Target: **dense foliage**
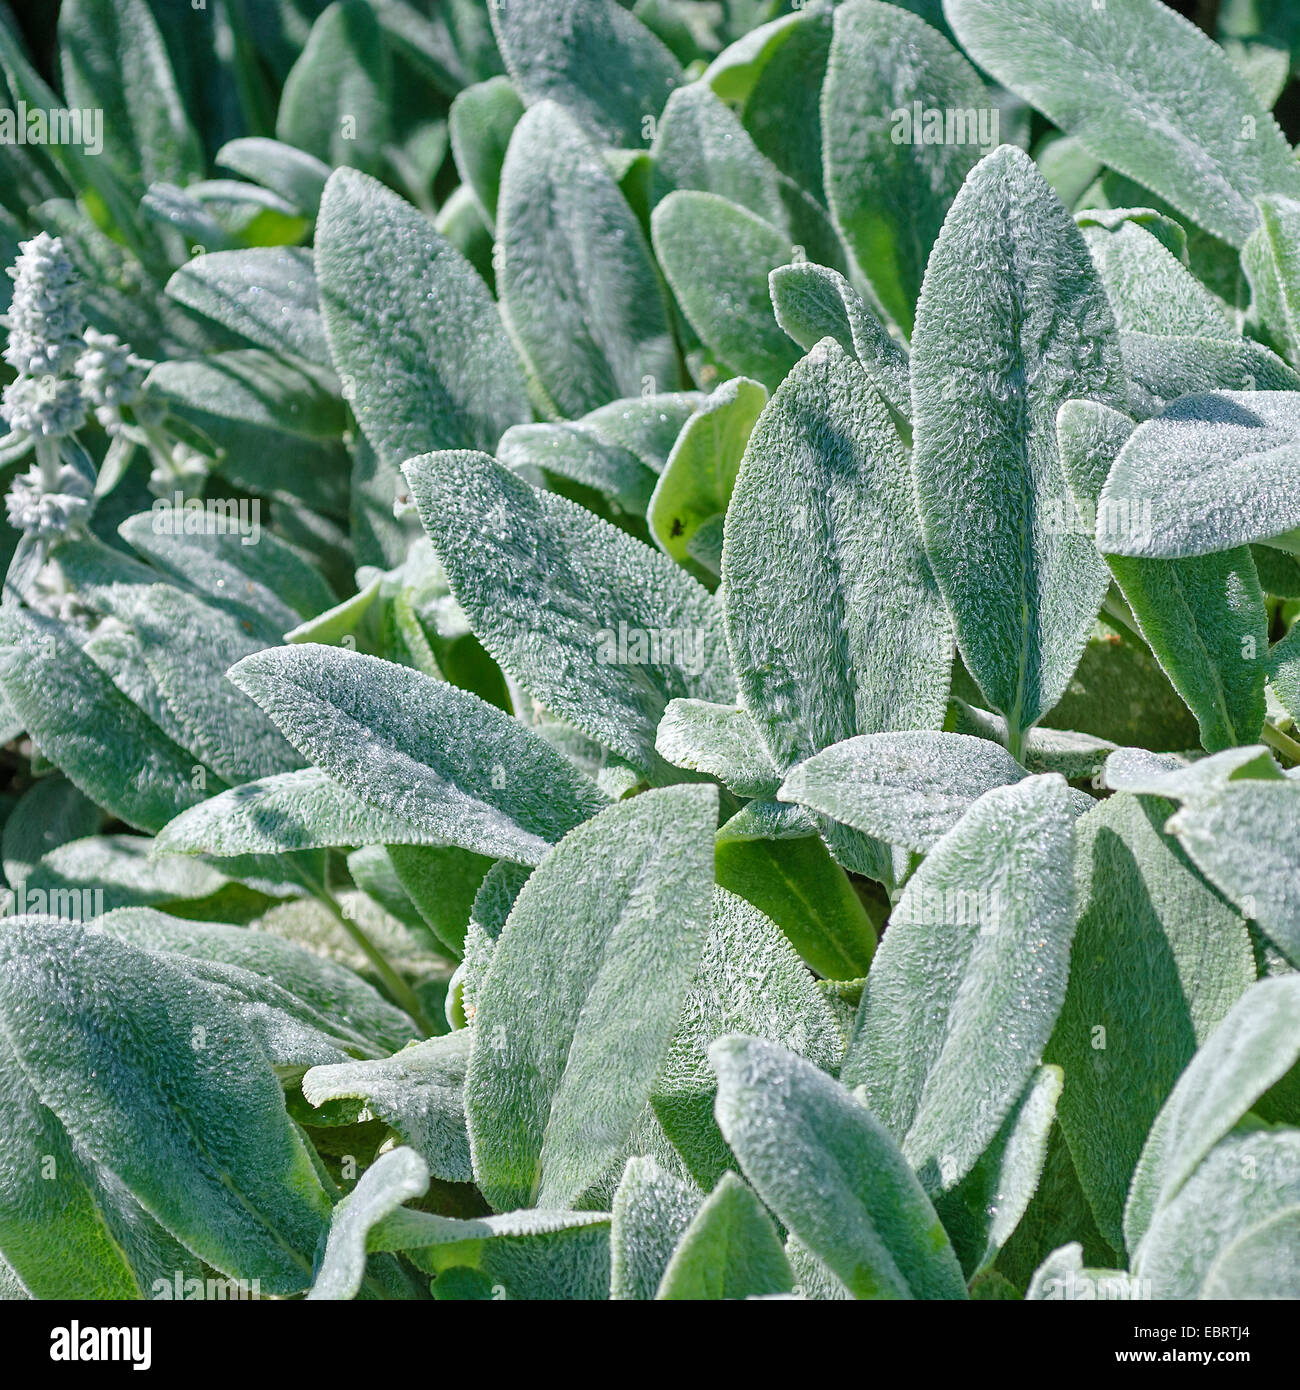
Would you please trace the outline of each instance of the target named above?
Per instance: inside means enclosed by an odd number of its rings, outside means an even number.
[[[0,616],[1,857],[11,910],[0,925],[0,1282],[11,1297],[514,1299],[1300,1297],[1300,162],[1271,111],[1300,55],[1293,5],[1224,3],[1216,40],[1156,0],[714,0],[63,0],[49,44],[0,5],[0,230],[6,578]]]

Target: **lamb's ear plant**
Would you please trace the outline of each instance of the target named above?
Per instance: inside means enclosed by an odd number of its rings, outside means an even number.
[[[1156,0],[704,5],[547,0],[178,6],[159,0],[63,0],[52,52],[0,7],[0,121],[19,107],[63,124],[0,143],[3,351],[0,868],[0,1287],[34,1299],[306,1296],[313,1299],[1170,1298],[1300,1297],[1300,866],[1300,167],[1271,106],[1290,85],[1289,57],[1239,6],[1209,35]]]

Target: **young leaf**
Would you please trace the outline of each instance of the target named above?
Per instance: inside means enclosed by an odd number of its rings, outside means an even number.
[[[1066,495],[1057,452],[1056,413],[1067,397],[1095,399],[1118,408],[1123,404],[1123,374],[1112,316],[1078,228],[1025,154],[1005,146],[984,159],[972,172],[951,208],[930,260],[917,314],[911,363],[915,435],[914,468],[926,549],[953,616],[961,658],[987,698],[1009,721],[1012,754],[1019,752],[1024,732],[1060,699],[1075,668],[1105,592],[1107,571],[1086,538],[1043,523],[1044,515]]]
[[[635,147],[643,143],[646,120],[656,118],[673,89],[684,79],[678,62],[656,36],[614,0],[515,0],[490,10],[498,45],[516,87],[529,107],[545,101],[558,102],[595,137],[615,146]]]
[[[676,1178],[648,1157],[632,1157],[628,1162],[612,1202],[610,1298],[618,1300],[648,1300],[654,1297],[679,1238],[685,1232],[701,1202],[702,1194],[694,1185]]]
[[[653,746],[659,721],[669,700],[685,696],[727,703],[735,692],[717,606],[707,592],[669,559],[568,500],[534,488],[481,453],[436,453],[410,461],[405,470],[422,520],[447,571],[452,590],[488,651],[549,709],[646,772],[663,769]]]
[[[859,1298],[964,1298],[965,1286],[958,1262],[929,1200],[887,1131],[838,1083],[778,1045],[733,1034],[716,1042],[709,1052],[719,1080],[717,1119],[748,1180],[781,1222]]]
[[[660,1125],[698,1182],[707,1190],[734,1164],[714,1118],[716,1080],[707,1056],[710,1045],[725,1033],[742,1026],[748,1034],[781,1044],[825,1070],[836,1068],[844,1045],[833,1010],[775,925],[749,903],[722,888],[714,888],[710,930],[699,965],[683,1005],[674,1037],[655,1082],[651,1100]]]
[[[274,352],[286,351],[326,367],[332,362],[325,335],[312,253],[297,247],[275,247],[219,252],[197,256],[176,271],[166,286],[168,294],[182,304],[243,335],[258,346]]]
[[[494,950],[488,973],[478,995],[474,1043],[466,1084],[466,1110],[477,1183],[493,1207],[570,1205],[597,1181],[620,1151],[648,1098],[708,932],[716,794],[710,787],[677,787],[650,792],[612,807],[568,835],[522,888]],[[616,1071],[607,1064],[613,1048],[621,1061]],[[523,981],[543,982],[543,989],[520,987]]]
[[[699,555],[699,541],[708,526],[716,527],[726,511],[744,451],[755,424],[768,399],[767,390],[757,382],[740,376],[720,384],[682,428],[649,499],[646,518],[653,538],[661,548],[687,570],[712,577],[721,572],[721,554]]]
[[[401,1147],[382,1154],[361,1177],[353,1191],[341,1200],[333,1210],[326,1248],[306,1300],[346,1300],[356,1297],[365,1278],[369,1232],[408,1200],[422,1196],[428,1189],[430,1176],[427,1164],[413,1149]]]
[[[546,855],[550,845],[605,804],[605,798],[588,779],[525,726],[470,693],[406,668],[355,652],[313,645],[272,649],[244,659],[229,674],[232,681],[259,704],[302,754],[378,810],[412,821],[432,843],[458,844],[475,852],[532,863]],[[400,843],[400,834],[382,837]]]
[[[1300,876],[1295,872],[1294,847],[1300,826],[1300,786],[1291,778],[1283,780],[1232,780],[1203,798],[1190,799],[1167,824],[1166,831],[1175,836],[1200,871],[1266,933],[1287,959],[1300,970]]]
[[[972,166],[998,142],[996,108],[976,71],[939,32],[905,9],[871,0],[851,0],[835,10],[835,30],[822,95],[824,182],[835,223],[881,305],[907,336],[911,334],[914,311],[930,251],[950,205]],[[920,112],[958,114],[962,123],[935,141],[920,119]]]
[[[1161,417],[1139,426],[1117,456],[1098,500],[1097,545],[1106,553],[1165,559],[1212,554],[1250,542],[1271,540],[1300,525],[1300,392],[1223,391],[1189,396],[1170,405]]]
[[[463,256],[433,229],[425,217],[396,195],[358,171],[343,168],[332,175],[322,201],[316,240],[316,264],[325,327],[336,369],[351,391],[351,403],[363,431],[391,468],[428,448],[494,448],[503,430],[531,417],[523,375],[487,288]]]
[[[577,417],[615,398],[639,395],[648,377],[651,391],[672,391],[679,385],[679,368],[665,297],[640,224],[592,144],[565,109],[548,100],[530,109],[514,128],[503,169],[497,219],[495,265],[502,312],[543,393],[561,417]],[[495,441],[466,441],[459,446],[491,448]],[[437,447],[456,447],[454,441],[425,441]]]
[[[778,799],[803,805],[880,840],[924,854],[959,821],[973,802],[993,788],[1017,783],[1029,774],[1001,746],[987,739],[956,733],[924,731],[865,735],[841,741],[792,768],[777,793]]]
[[[1124,1233],[1130,1249],[1137,1249],[1158,1209],[1172,1200],[1218,1142],[1230,1133],[1264,1093],[1300,1059],[1300,975],[1261,980],[1247,989],[1188,1064],[1151,1128],[1133,1178],[1124,1214]]]
[[[894,1136],[928,1192],[950,1190],[962,1180],[987,1148],[1027,1086],[1065,998],[1075,914],[1073,872],[1074,820],[1064,779],[1051,774],[988,790],[930,851],[901,894],[865,985],[853,1036],[840,1074],[845,1086],[864,1086],[864,1102]],[[972,1064],[982,1076],[977,1091],[968,1085]]]
[[[769,290],[777,322],[804,350],[811,350],[823,337],[833,337],[845,351],[854,354],[871,382],[902,421],[910,423],[912,409],[907,351],[890,333],[844,277],[829,267],[803,262],[775,268],[769,276]]]
[[[679,191],[668,194],[656,207],[651,221],[654,250],[684,315],[704,343],[728,366],[774,390],[798,360],[798,351],[773,319],[767,281],[769,271],[792,260],[792,245],[786,233],[746,209],[711,192]]]
[[[1066,1073],[1059,1114],[1078,1175],[1103,1234],[1116,1250],[1123,1250],[1123,1204],[1149,1128],[1182,1069],[1254,978],[1254,964],[1244,922],[1198,877],[1160,827],[1168,810],[1165,804],[1118,792],[1079,821],[1076,871],[1080,910],[1067,999],[1046,1057]]]
[[[1258,221],[1253,197],[1270,191],[1300,197],[1300,173],[1281,131],[1216,44],[1195,26],[1157,0],[1132,0],[1100,9],[1082,8],[1068,0],[946,0],[945,12],[962,45],[975,61],[1115,170],[1149,186],[1213,234],[1240,248]]]
[[[0,937],[0,1023],[26,1074],[84,1152],[113,1172],[161,1222],[207,1263],[235,1278],[258,1279],[266,1292],[297,1293],[309,1283],[312,1253],[328,1222],[329,1204],[301,1139],[287,1118],[281,1087],[253,1034],[219,994],[167,960],[75,926],[22,918]]]
[[[735,1173],[725,1173],[680,1239],[665,1270],[656,1297],[667,1300],[716,1300],[739,1299],[791,1292],[795,1280],[775,1226],[762,1205]]]

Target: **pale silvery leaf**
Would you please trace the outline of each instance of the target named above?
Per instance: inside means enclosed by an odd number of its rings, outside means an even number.
[[[710,929],[696,973],[680,1012],[676,1031],[655,1082],[651,1100],[660,1124],[696,1180],[708,1190],[733,1163],[714,1119],[715,1078],[709,1064],[709,1046],[718,1038],[743,1027],[747,1035],[779,1043],[828,1072],[838,1066],[844,1045],[832,1008],[775,924],[750,903],[720,887],[714,889]]]
[[[831,746],[790,770],[776,795],[778,799],[803,805],[883,841],[923,854],[960,820],[972,803],[989,790],[1020,781],[1029,774],[996,742],[963,734],[932,731],[867,734]]]
[[[1257,304],[1268,327],[1280,341],[1292,363],[1300,359],[1300,259],[1297,255],[1297,234],[1300,230],[1300,204],[1295,197],[1268,194],[1257,199],[1261,224],[1243,249],[1242,263],[1251,278]]]
[[[422,520],[447,571],[452,590],[487,650],[546,707],[644,771],[663,770],[653,745],[660,718],[669,699],[687,697],[724,702],[735,695],[718,606],[705,589],[670,560],[569,500],[534,488],[484,455],[463,452],[427,455],[410,461],[405,468]]]
[[[1264,721],[1264,670],[1267,641],[1267,616],[1258,577],[1249,550],[1239,547],[1217,555],[1179,560],[1150,560],[1108,555],[1107,562],[1146,641],[1177,691],[1197,717],[1203,745],[1211,751],[1257,737]],[[1058,411],[1057,425],[1062,465],[1071,491],[1080,529],[1086,529],[1111,466],[1135,428],[1127,416],[1096,402],[1068,401]]]
[[[302,850],[376,844],[423,843],[428,832],[416,821],[371,805],[314,766],[244,783],[206,799],[172,819],[161,829],[154,842],[156,853],[207,854],[222,856],[249,854],[283,854]]]
[[[240,510],[232,498],[229,506],[210,515],[221,525],[205,525],[203,530],[185,529],[185,511],[162,505],[124,520],[117,529],[122,538],[168,577],[197,590],[210,603],[243,619],[251,614],[260,631],[279,633],[334,605],[335,596],[318,570],[291,546],[262,529],[252,530],[256,513]]]
[[[548,744],[518,722],[471,693],[406,668],[355,652],[310,644],[269,650],[244,659],[230,673],[230,680],[256,701],[302,754],[377,810],[415,822],[430,842],[453,844],[496,857],[536,863],[566,831],[597,811],[606,801],[595,786]]]
[[[683,313],[702,341],[728,366],[774,390],[799,358],[797,349],[773,318],[767,280],[770,271],[790,261],[794,250],[787,232],[713,192],[673,191],[658,204],[651,219],[654,250]]]
[[[1086,537],[1049,522],[1068,494],[1057,452],[1056,411],[1071,396],[1123,406],[1123,373],[1112,315],[1079,230],[1028,157],[1013,147],[1002,147],[976,165],[952,206],[932,252],[918,309],[911,362],[915,436],[914,471],[927,553],[953,615],[962,659],[986,696],[1009,721],[1012,753],[1019,753],[1025,732],[1060,699],[1081,655],[1107,585],[1106,569]]]
[[[553,414],[573,418],[617,398],[640,394],[648,377],[651,390],[672,391],[680,382],[666,299],[640,224],[591,143],[569,114],[549,100],[531,108],[514,128],[502,173],[494,261],[503,314]],[[426,441],[424,447],[492,447],[495,441]]]
[[[722,571],[727,631],[743,702],[781,770],[847,737],[893,729],[938,727],[944,719],[950,666],[948,624],[921,545],[908,472],[908,454],[887,407],[856,362],[831,340],[824,340],[807,356],[770,401],[751,437],[727,514]]]
[[[1158,1211],[1135,1256],[1133,1271],[1143,1282],[1147,1298],[1186,1299],[1202,1296],[1202,1289],[1217,1259],[1237,1241],[1265,1223],[1300,1206],[1300,1132],[1293,1128],[1259,1129],[1241,1126],[1230,1133],[1208,1154],[1175,1197]],[[1286,1266],[1277,1272],[1285,1278]]]
[[[203,799],[194,783],[196,770],[205,771],[192,754],[168,737],[70,638],[61,624],[17,608],[6,608],[0,627],[0,688],[36,744],[87,796],[128,824],[146,830],[158,830],[179,811]],[[221,786],[215,775],[208,782]]]
[[[0,1240],[7,1266],[20,1276],[27,1295],[34,1298],[141,1299],[156,1293],[159,1279],[170,1287],[178,1272],[181,1278],[201,1276],[201,1263],[146,1212],[118,1177],[79,1148],[56,1114],[42,1103],[5,1037],[0,1037],[0,1205]]]
[[[1228,780],[1203,798],[1189,799],[1166,826],[1204,875],[1265,932],[1288,960],[1300,970],[1300,874],[1296,873],[1295,846],[1300,827],[1300,785],[1294,779],[1248,778]]]
[[[1207,1271],[1201,1286],[1200,1298],[1212,1300],[1294,1300],[1300,1297],[1300,1271],[1297,1267],[1296,1252],[1300,1245],[1300,1205],[1284,1209],[1248,1230],[1224,1248]]]
[[[427,1164],[414,1150],[402,1147],[382,1154],[364,1173],[353,1190],[334,1207],[325,1251],[306,1299],[311,1300],[346,1300],[356,1297],[364,1279],[370,1230],[407,1201],[423,1195],[428,1189],[430,1173]]]
[[[411,455],[430,448],[494,447],[504,429],[531,418],[523,374],[486,286],[464,257],[436,232],[424,216],[382,185],[354,169],[339,169],[331,177],[323,197],[316,239],[316,265],[325,327],[335,365],[363,431],[387,463],[395,468]]]
[[[1244,921],[1194,872],[1170,837],[1160,831],[1169,807],[1159,802],[1118,792],[1079,821],[1077,858],[1078,922],[1067,998],[1046,1056],[1066,1073],[1058,1114],[1079,1176],[1101,1232],[1117,1251],[1124,1248],[1122,1213],[1131,1178],[1153,1119],[1185,1065],[1255,977],[1254,961]]]
[[[971,64],[937,31],[904,9],[872,0],[852,0],[836,8],[834,35],[822,95],[824,181],[829,204],[837,226],[881,305],[905,334],[909,335],[929,253],[952,201],[971,167],[998,142],[998,113],[986,88]],[[940,121],[940,138],[934,140],[933,115]]]
[[[684,80],[678,62],[658,38],[614,0],[511,0],[511,4],[492,7],[491,16],[498,45],[517,90],[530,107],[542,102],[558,102],[593,135],[615,146],[636,147],[643,142],[646,117],[656,118],[671,92]]]
[[[936,843],[903,889],[866,982],[854,1032],[840,1075],[846,1085],[865,1087],[865,1103],[895,1136],[928,1192],[956,1187],[986,1149],[1029,1082],[1065,997],[1075,913],[1073,870],[1074,820],[1064,779],[1048,774],[990,790]],[[972,1064],[980,1068],[980,1087],[968,1084]]]
[[[936,1206],[968,1277],[989,1267],[1014,1232],[1039,1187],[1045,1165],[1049,1137],[1064,1079],[1058,1067],[1039,1067],[997,1135],[960,1184],[936,1197]]]
[[[1238,1124],[1260,1097],[1300,1058],[1300,976],[1292,974],[1261,980],[1247,989],[1190,1061],[1151,1128],[1133,1178],[1124,1214],[1125,1237],[1131,1250],[1138,1247],[1158,1209],[1172,1200],[1216,1144]]]
[[[197,256],[178,269],[167,283],[167,293],[177,301],[243,335],[258,346],[273,351],[286,351],[326,367],[331,361],[323,323],[312,253],[302,248],[275,247],[218,252]]]
[[[1185,336],[1230,341],[1239,338],[1217,302],[1173,252],[1143,223],[1159,216],[1144,208],[1124,212],[1083,212],[1076,217],[1107,293],[1117,324],[1122,331],[1165,336]]]
[[[267,137],[247,137],[230,140],[215,153],[214,162],[221,167],[278,192],[294,205],[299,212],[314,219],[331,170],[329,165],[302,150]]]
[[[646,1300],[653,1299],[680,1236],[685,1232],[704,1197],[698,1188],[666,1171],[650,1157],[632,1157],[628,1162],[612,1202],[610,1298],[618,1300]]]
[[[716,794],[711,787],[678,787],[653,791],[616,805],[569,834],[523,886],[493,951],[491,964],[478,993],[474,1041],[466,1083],[466,1108],[476,1179],[485,1196],[499,1211],[515,1205],[569,1205],[598,1180],[620,1151],[648,1097],[708,933]],[[620,1057],[617,1070],[608,1065],[612,1053]]]
[[[1119,748],[1108,757],[1102,776],[1102,786],[1114,790],[1156,796],[1176,801],[1194,800],[1213,792],[1222,784],[1242,780],[1278,781],[1282,779],[1282,773],[1269,749],[1261,744],[1223,750],[1213,756],[1190,762],[1178,755],[1152,753],[1142,748]]]
[[[1279,128],[1210,37],[1157,0],[1130,0],[1096,9],[1066,0],[945,0],[945,13],[967,53],[998,80],[1022,96],[1112,168],[1152,188],[1216,236],[1240,247],[1258,222],[1253,200],[1258,193],[1281,192],[1300,197],[1300,174]]]
[[[471,1038],[465,1029],[411,1045],[387,1058],[313,1067],[302,1077],[303,1096],[316,1107],[332,1100],[353,1099],[364,1102],[365,1112],[382,1120],[421,1156],[436,1177],[449,1182],[468,1183],[472,1176],[462,1094]]]
[[[1107,553],[1154,558],[1173,558],[1211,554],[1250,542],[1271,540],[1300,525],[1300,392],[1223,391],[1190,396],[1175,402],[1159,417],[1138,427],[1116,458],[1098,500],[1097,545]]]
[[[837,1082],[777,1044],[732,1034],[715,1043],[709,1053],[719,1081],[717,1120],[745,1175],[777,1218],[859,1298],[963,1298],[966,1290],[960,1267],[930,1201],[885,1128]]]
[[[450,141],[457,168],[465,184],[470,188],[489,229],[494,229],[500,188],[501,173],[510,137],[525,108],[508,77],[497,76],[462,89],[453,100],[448,119]]]
[[[769,274],[769,289],[776,318],[786,333],[807,351],[827,336],[834,338],[846,352],[853,353],[877,390],[901,419],[910,423],[912,409],[907,351],[837,270],[806,262],[777,267]]]
[[[656,735],[656,749],[666,761],[678,767],[711,775],[742,797],[771,797],[780,783],[780,774],[757,731],[754,721],[741,709],[687,699],[673,699],[666,708]]]
[[[233,1277],[259,1279],[264,1292],[299,1293],[310,1283],[312,1254],[328,1222],[329,1201],[285,1108],[284,1096],[256,1035],[219,993],[167,959],[74,926],[21,918],[0,937],[4,968],[0,992],[0,1020],[26,1074],[84,1152],[115,1173],[156,1217],[207,1263]]]

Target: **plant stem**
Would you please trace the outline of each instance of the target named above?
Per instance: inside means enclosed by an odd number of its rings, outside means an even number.
[[[57,440],[41,438],[36,441],[35,450],[41,474],[42,487],[48,492],[57,492],[58,488],[60,461],[59,445]]]
[[[383,953],[370,939],[359,925],[348,916],[324,882],[316,879],[295,863],[292,871],[302,884],[334,917],[374,967],[395,1001],[407,1012],[426,1036],[432,1036],[434,1031],[425,1015],[414,992]]]
[[[1300,765],[1300,743],[1272,725],[1267,723],[1263,727],[1262,740],[1265,744],[1284,756],[1293,764]]]

